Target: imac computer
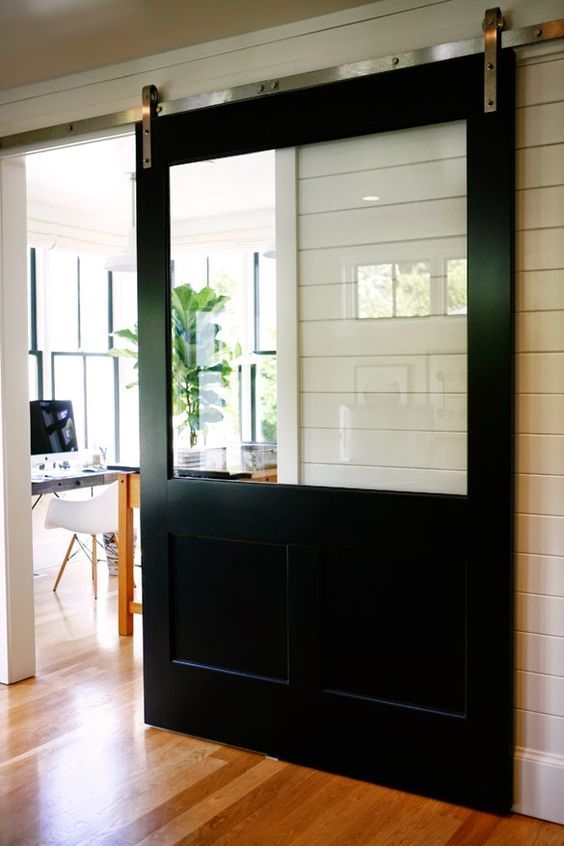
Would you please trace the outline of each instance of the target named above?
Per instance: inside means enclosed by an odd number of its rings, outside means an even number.
[[[77,439],[71,400],[55,400],[36,400],[30,402],[31,440],[31,455],[40,455],[45,456],[52,454],[75,452],[79,449]]]

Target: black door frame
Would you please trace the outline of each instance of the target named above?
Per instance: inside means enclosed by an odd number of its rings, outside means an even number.
[[[251,748],[294,761],[498,811],[510,810],[512,798],[512,531],[513,324],[512,317],[514,169],[514,56],[503,50],[499,69],[500,93],[497,112],[483,113],[483,56],[474,56],[156,119],[152,126],[152,167],[143,170],[140,125],[137,144],[140,373],[145,690],[146,722]],[[241,485],[236,482],[172,479],[169,322],[169,168],[173,164],[458,120],[467,121],[469,314],[468,329],[468,495],[450,496],[278,486]],[[349,697],[323,687],[319,654],[324,636],[319,616],[323,543],[327,527],[331,527],[331,544],[345,548],[350,541],[350,526],[370,525],[376,512],[384,524],[407,515],[420,538],[439,515],[448,518],[443,540],[464,559],[466,631],[465,713],[357,697]],[[218,538],[281,546],[286,554],[288,633],[288,678],[283,681],[250,677],[176,660],[172,621],[182,611],[173,604],[174,561],[187,539]],[[430,563],[437,551],[406,537],[404,555]],[[394,546],[383,541],[381,553],[393,560]],[[241,519],[256,513],[258,526]],[[294,517],[307,512],[307,527]]]

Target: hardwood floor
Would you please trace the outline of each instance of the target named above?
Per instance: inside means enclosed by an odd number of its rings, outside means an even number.
[[[87,561],[72,561],[56,595],[51,590],[57,566],[36,580],[38,677],[10,687],[0,687],[0,845],[113,846],[192,844],[222,846],[475,846],[556,846],[564,843],[564,827],[518,816],[501,818],[284,763],[209,742],[149,728],[143,725],[142,688],[141,618],[136,618],[134,638],[117,637],[117,579],[106,579],[104,565],[100,566],[99,599],[92,601]]]

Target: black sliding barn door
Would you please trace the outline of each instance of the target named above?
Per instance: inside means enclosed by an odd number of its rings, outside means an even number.
[[[255,750],[290,761],[504,812],[511,807],[512,739],[511,565],[513,145],[513,59],[503,54],[499,111],[483,114],[483,56],[463,59],[152,120],[152,168],[143,169],[138,130],[138,216],[145,710],[147,723]],[[342,291],[368,284],[366,297],[349,322],[372,339],[394,317],[418,315],[429,345],[449,316],[465,327],[467,407],[463,433],[448,431],[432,450],[443,478],[461,479],[459,490],[379,483],[355,486],[355,445],[348,454],[346,421],[342,414],[338,457],[352,480],[340,486],[318,481],[331,463],[319,454],[328,428],[302,420],[302,484],[259,484],[225,474],[229,460],[212,471],[181,470],[172,418],[180,411],[171,395],[171,368],[179,354],[171,345],[171,289],[189,279],[190,245],[197,241],[198,226],[171,228],[171,209],[205,208],[224,158],[453,123],[465,126],[468,295],[467,308],[445,301],[440,318],[430,305],[402,306],[401,291],[434,290],[433,259],[391,261],[383,246],[366,248],[363,268],[353,261],[354,284],[346,280]],[[426,388],[436,399],[448,380],[432,355],[422,357],[430,375],[425,388],[410,386],[411,358],[386,364],[385,387],[373,347],[369,362],[355,369],[357,399],[342,400],[355,433],[371,399],[390,411],[386,392],[395,391],[394,407],[414,403]],[[258,431],[268,432],[268,420],[257,423],[257,384],[268,384],[267,342],[231,361],[230,389],[240,416],[241,455],[265,455]],[[322,330],[301,328],[302,394],[317,375],[311,401],[333,402],[321,385],[331,368],[315,362],[340,351],[318,352],[334,324]],[[383,479],[396,478],[395,431],[366,440],[365,477],[374,478],[373,464],[385,465]],[[303,273],[320,252],[304,206],[298,244]],[[206,179],[183,183],[172,197],[171,180],[174,167],[211,161]],[[430,217],[431,202],[439,204],[447,227],[453,215],[444,196],[409,206],[415,221]],[[460,255],[452,250],[443,256],[443,278],[455,289]],[[463,441],[460,465],[449,469],[447,451]],[[208,268],[208,287],[235,296]],[[389,315],[377,297],[388,285],[394,296]],[[416,439],[427,440],[429,425],[418,416]],[[248,424],[242,409],[248,393],[255,418]],[[216,392],[212,363],[203,390]],[[221,414],[209,415],[207,444]],[[412,461],[414,479],[430,466]],[[390,226],[395,211],[386,211],[379,226]],[[437,355],[457,353],[444,341]],[[422,255],[433,256],[432,232]],[[358,206],[383,199],[369,196],[360,198]],[[285,434],[278,428],[280,462]],[[325,308],[332,291],[322,291]]]

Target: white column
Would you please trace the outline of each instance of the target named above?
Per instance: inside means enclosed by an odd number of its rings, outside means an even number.
[[[299,410],[298,335],[299,312],[298,305],[298,264],[297,203],[297,152],[295,148],[276,149],[275,158],[276,184],[275,188],[277,311],[277,393],[278,397],[277,446],[278,482],[286,484],[298,484],[300,479]]]
[[[8,684],[35,675],[34,595],[33,584],[32,531],[30,499],[30,445],[29,422],[27,295],[26,272],[26,197],[25,164],[23,159],[0,160],[0,477],[0,683]]]

